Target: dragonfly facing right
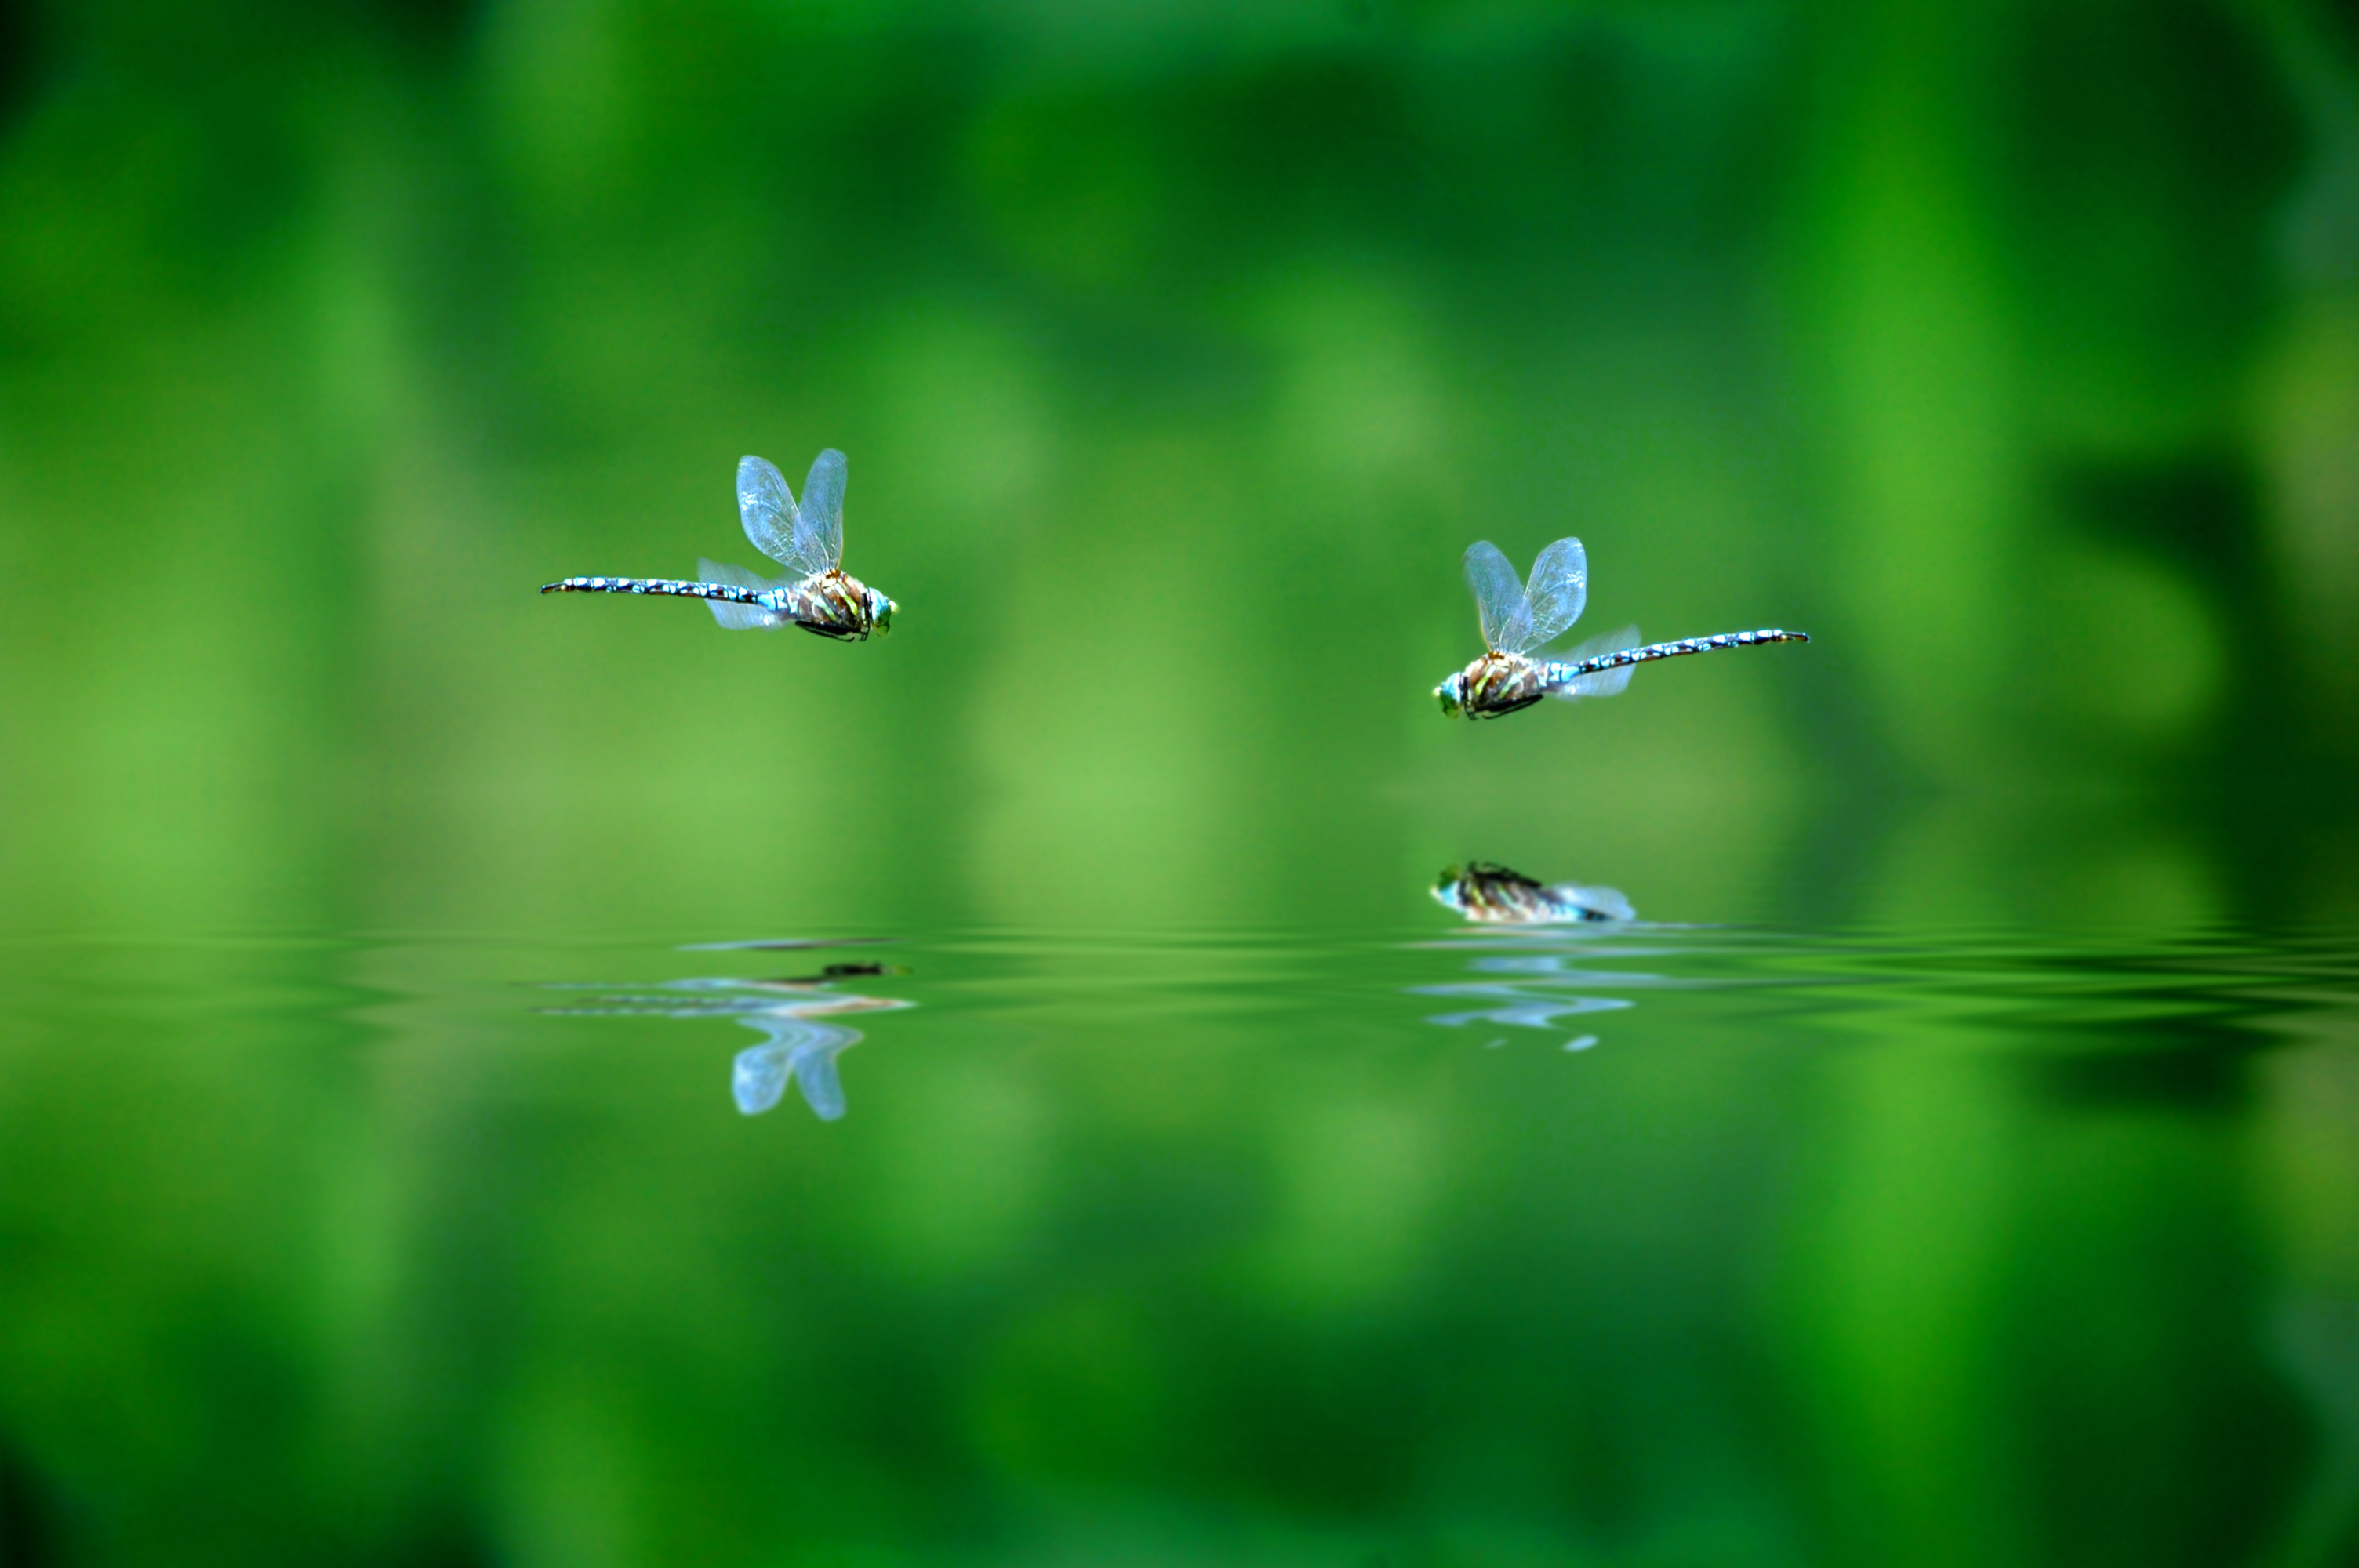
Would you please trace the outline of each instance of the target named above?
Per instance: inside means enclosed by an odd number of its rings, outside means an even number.
[[[1464,575],[1476,600],[1487,653],[1434,688],[1444,715],[1482,719],[1504,716],[1549,697],[1563,699],[1612,696],[1625,689],[1637,664],[1756,643],[1810,641],[1804,633],[1770,629],[1633,646],[1638,634],[1635,626],[1593,639],[1570,650],[1566,659],[1543,659],[1532,655],[1575,623],[1586,604],[1586,555],[1580,539],[1568,537],[1548,546],[1536,559],[1527,588],[1495,545],[1480,540],[1464,556]]]

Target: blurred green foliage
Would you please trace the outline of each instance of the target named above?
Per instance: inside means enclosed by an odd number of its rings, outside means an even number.
[[[1775,4],[980,7],[527,0],[484,5],[16,9],[0,149],[0,887],[17,926],[600,923],[626,866],[632,918],[1234,917],[1406,910],[1434,865],[1472,853],[1630,887],[1644,907],[1690,915],[2303,918],[2348,909],[2359,600],[2354,40],[2341,17],[2288,4],[1809,8]],[[1457,553],[1490,535],[1519,559],[1568,531],[1591,545],[1593,621],[1667,636],[1776,622],[1811,628],[1815,645],[1648,672],[1633,698],[1480,730],[1440,723],[1425,692],[1475,645]],[[853,454],[847,563],[909,607],[888,645],[721,636],[693,607],[533,598],[566,572],[672,573],[737,545],[728,475],[745,450],[799,472],[822,444]]]
[[[2347,8],[2300,3],[1145,3],[100,0],[0,6],[0,918],[7,931],[766,931],[1389,923],[1443,863],[1476,855],[1625,888],[1647,915],[1710,921],[2300,925],[2359,914],[2359,38]],[[739,1216],[824,1174],[810,1140],[752,1139],[672,1168],[720,1091],[635,1046],[589,1065],[667,1111],[563,1089],[580,1059],[472,1055],[457,1014],[365,1050],[433,979],[264,946],[190,950],[189,985],[254,989],[214,1026],[138,1000],[171,976],[94,976],[132,999],[111,1033],[79,1014],[3,1058],[0,1544],[70,1541],[106,1561],[898,1561],[987,1536],[1075,1560],[1366,1561],[1346,1519],[1397,1504],[1438,1562],[1783,1562],[1805,1541],[1855,1562],[2327,1560],[2349,1527],[2256,1481],[2310,1432],[2253,1363],[2245,1250],[2277,1260],[2290,1363],[2351,1387],[2334,1313],[2354,1296],[2348,1071],[2308,1054],[2196,1099],[2085,1124],[1940,1058],[1960,1021],[1910,1020],[1922,1055],[1829,1070],[1786,1148],[1743,1098],[1776,1085],[1630,1068],[1659,1113],[1614,1147],[1630,1211],[1568,1215],[1543,1198],[1597,1174],[1574,1147],[1451,1197],[1453,1122],[1352,1060],[1320,1061],[1222,1156],[1172,1130],[1208,1093],[1249,1107],[1271,1061],[1195,1076],[1172,1033],[1048,1088],[941,1051],[856,1133],[858,1206],[815,1212],[746,1270]],[[1650,669],[1617,701],[1451,726],[1426,693],[1477,649],[1458,552],[1487,535],[1519,560],[1568,532],[1590,546],[1593,623],[1669,636],[1782,623],[1814,643]],[[742,558],[729,476],[745,451],[797,473],[822,445],[851,454],[846,565],[905,607],[882,643],[722,633],[691,605],[536,597],[546,579]],[[1665,1395],[1658,1379],[1696,1346],[1715,1399],[1767,1365],[1823,1396],[1786,1476],[1712,1444],[1781,1422]],[[2250,1483],[2158,1501],[2139,1487],[2221,1459],[2187,1411],[2229,1412]],[[1499,1410],[1602,1411],[1538,1466]],[[2081,1500],[1979,1514],[2028,1451]],[[2097,1323],[2146,1281],[2163,1305],[2089,1341],[2040,1335],[2042,1313]],[[1399,1406],[1381,1398],[1391,1368],[1442,1341],[1466,1347]],[[1236,1300],[1174,1278],[1245,1233]],[[1791,1178],[1795,1217],[1749,1227],[1729,1199]],[[1503,1286],[1495,1301],[1400,1284],[1444,1267]],[[1137,1476],[1176,1476],[1218,1506],[1176,1517]],[[1393,1422],[1456,1434],[1406,1476]],[[801,1312],[830,1333],[779,1401]],[[1209,1383],[1185,1351],[1216,1338],[1266,1361],[1233,1360]],[[1603,1262],[1593,1321],[1547,1316]],[[2176,1370],[2219,1395],[2173,1403],[2147,1384]],[[76,1513],[24,1523],[56,1477]]]

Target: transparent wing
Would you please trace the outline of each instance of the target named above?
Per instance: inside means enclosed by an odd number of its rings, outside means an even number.
[[[806,571],[826,571],[839,566],[842,553],[842,518],[847,475],[847,460],[842,452],[830,448],[818,455],[810,470],[797,518],[795,538],[798,553],[796,564]],[[804,560],[817,563],[803,568]]]
[[[756,606],[706,600],[719,624],[727,629],[771,629],[783,623],[781,619]],[[701,557],[697,567],[701,580],[745,588],[759,591],[774,586],[772,582],[745,568]]]
[[[751,1116],[773,1109],[782,1096],[788,1076],[788,1048],[780,1044],[771,1044],[748,1048],[735,1056],[733,1070],[733,1093],[741,1113]]]
[[[752,455],[742,457],[737,474],[737,488],[743,528],[748,540],[763,554],[802,575],[825,568],[804,567],[798,558],[799,513],[782,474],[766,460]]]
[[[1579,538],[1564,538],[1549,545],[1538,556],[1532,570],[1527,592],[1532,625],[1532,646],[1543,646],[1563,633],[1579,619],[1586,603],[1586,554]]]
[[[1487,647],[1498,652],[1521,653],[1533,644],[1531,608],[1516,573],[1497,547],[1485,539],[1468,547],[1463,559],[1464,578],[1476,600],[1482,632]]]
[[[1548,690],[1547,696],[1564,700],[1614,696],[1625,689],[1637,665],[1626,665],[1587,675]],[[1639,645],[1640,633],[1633,625],[1585,640],[1560,655],[1564,663],[1576,663],[1606,653]]]
[[[1546,695],[1561,699],[1596,698],[1617,695],[1625,689],[1636,666],[1625,665],[1580,677],[1560,688],[1551,690]]]
[[[859,1037],[848,1032],[832,1032],[844,1036],[834,1041],[801,1046],[791,1054],[792,1070],[804,1097],[813,1112],[824,1120],[840,1119],[845,1113],[846,1106],[835,1063],[836,1054]]]
[[[774,1016],[742,1018],[744,1025],[769,1034],[769,1041],[739,1053],[733,1065],[733,1093],[742,1114],[757,1115],[773,1108],[782,1098],[790,1076],[815,1114],[829,1121],[842,1118],[846,1107],[834,1063],[835,1054],[863,1038],[856,1031],[796,1018]]]
[[[1625,894],[1612,887],[1558,884],[1548,890],[1560,903],[1571,905],[1579,911],[1582,919],[1630,922],[1637,920],[1635,910]]]

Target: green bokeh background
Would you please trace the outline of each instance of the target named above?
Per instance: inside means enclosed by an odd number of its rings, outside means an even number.
[[[1954,996],[1854,1032],[1886,1045],[1783,1090],[1774,1050],[1829,1037],[1764,1013],[1755,1067],[1684,1054],[1663,1009],[1635,1008],[1600,1078],[1599,1153],[1498,1131],[1555,1079],[1440,1098],[1417,1055],[1201,1056],[1204,1001],[1251,962],[1179,960],[1163,1002],[927,1037],[914,1014],[843,1128],[712,1122],[719,1081],[579,1026],[476,1059],[495,980],[605,978],[565,941],[867,932],[1387,929],[1418,917],[1433,871],[1469,855],[1624,888],[1649,917],[1804,927],[2321,928],[2359,911],[2359,16],[2326,3],[971,4],[607,0],[200,5],[0,5],[0,921],[25,1029],[0,1060],[0,1526],[25,1561],[745,1562],[1378,1560],[1343,1520],[1435,1497],[1431,1562],[1626,1563],[2331,1562],[2349,1536],[2349,1309],[2359,1292],[2350,1011],[2270,1026],[2316,1050],[2163,1091],[2004,1088],[1959,1062],[1985,1025]],[[1671,636],[1784,624],[1814,642],[1650,668],[1616,701],[1451,725],[1428,691],[1479,648],[1458,554],[1489,536],[1519,562],[1568,532],[1589,545],[1592,626]],[[850,453],[846,566],[903,606],[882,643],[723,633],[694,605],[534,594],[568,573],[685,574],[701,554],[745,561],[730,478],[746,451],[799,475],[822,445]],[[1595,1422],[1549,1463],[1596,1477],[1571,1505],[1517,1467],[1568,1404]],[[1441,1242],[1353,1228],[1390,1201],[1484,1220]],[[1391,1421],[1451,1434],[1435,1471],[1395,1474]],[[489,947],[354,948],[320,933],[495,934]],[[1265,1221],[1287,1261],[1182,1266]],[[2262,1367],[2262,1319],[2326,1368],[2308,1384]],[[1629,1283],[1566,1331],[1546,1313],[1600,1271]],[[1461,1284],[1400,1308],[1375,1253]],[[139,950],[49,946],[86,935],[239,934]],[[828,1383],[779,1347],[829,1325]],[[987,1048],[1046,1037],[1039,1064],[1004,1076]],[[1435,1404],[1391,1405],[1387,1379],[1414,1361]]]
[[[2297,5],[832,5],[517,4],[15,8],[0,156],[0,898],[17,926],[500,925],[608,920],[619,866],[637,920],[1044,918],[1186,921],[1407,909],[1436,864],[1472,853],[1627,887],[1644,912],[1697,917],[2305,920],[2349,910],[2359,629],[2359,103],[2350,18]],[[1782,623],[1818,643],[1646,672],[1636,698],[1476,730],[1440,722],[1426,692],[1477,646],[1457,555],[1486,535],[1521,560],[1565,532],[1590,545],[1593,624],[1671,636]],[[760,451],[797,476],[823,444],[852,454],[846,563],[907,606],[881,646],[720,634],[695,606],[533,598],[564,573],[674,574],[734,551],[733,463]]]

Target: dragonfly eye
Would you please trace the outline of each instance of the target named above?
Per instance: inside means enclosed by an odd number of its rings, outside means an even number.
[[[1435,688],[1435,695],[1445,716],[1453,717],[1459,713],[1462,705],[1458,691],[1459,677],[1453,675]]]
[[[875,632],[878,636],[888,634],[891,629],[891,621],[896,606],[893,600],[881,593],[871,589],[871,611]]]

